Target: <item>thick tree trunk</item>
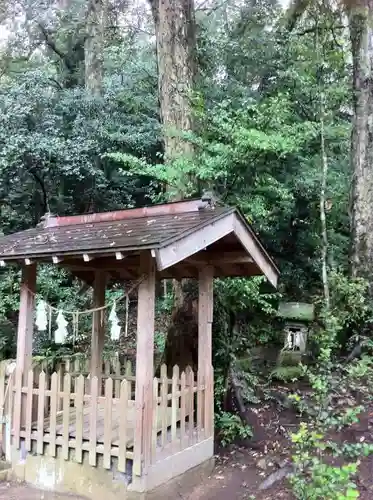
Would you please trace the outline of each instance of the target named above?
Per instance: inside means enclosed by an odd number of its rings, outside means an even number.
[[[353,87],[354,109],[351,155],[353,173],[351,203],[351,222],[352,244],[351,266],[353,276],[359,276],[364,277],[369,281],[371,293],[373,294],[373,22],[373,0],[361,0],[360,5],[355,3],[353,8],[349,12],[349,21],[353,60]]]
[[[194,0],[150,0],[155,26],[157,49],[159,95],[162,121],[164,128],[165,161],[180,155],[191,153],[191,147],[189,142],[184,140],[180,137],[180,132],[193,130],[193,117],[191,97],[195,75],[195,33]],[[179,198],[184,194],[179,192]]]
[[[86,37],[84,50],[85,52],[85,85],[87,90],[94,95],[98,95],[101,93],[102,83],[103,61],[103,38],[105,14],[105,0],[88,0],[88,4],[86,16]]]
[[[158,72],[158,81],[161,118],[164,129],[164,141],[165,163],[181,156],[189,156],[194,152],[190,142],[183,139],[182,134],[193,130],[192,94],[196,70],[195,59],[196,37],[195,33],[194,0],[149,0],[154,20],[156,37]],[[179,364],[181,369],[190,364],[195,367],[197,356],[197,339],[198,333],[195,327],[195,318],[190,311],[190,305],[184,296],[181,283],[174,281],[173,288],[175,299],[172,322],[168,331],[165,349],[164,362],[171,367],[175,364]],[[173,201],[183,199],[186,193],[185,186],[190,179],[185,179],[185,174],[181,173],[176,186],[171,187]]]

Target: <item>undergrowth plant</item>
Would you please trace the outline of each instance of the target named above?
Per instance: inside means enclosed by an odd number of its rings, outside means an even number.
[[[324,327],[315,334],[318,350],[318,356],[316,365],[304,369],[312,390],[306,395],[294,394],[289,397],[296,406],[303,420],[298,431],[291,436],[293,447],[293,473],[290,480],[294,494],[300,500],[343,500],[360,498],[355,478],[361,457],[370,455],[373,451],[373,443],[341,443],[336,439],[332,439],[338,432],[358,422],[365,403],[371,399],[370,388],[373,381],[373,365],[370,356],[364,356],[349,363],[342,363],[336,355],[339,340],[346,325],[356,324],[357,313],[354,308],[348,315],[348,308],[344,307],[342,313],[338,314],[341,303],[340,295],[336,294],[339,299],[333,303],[339,305],[322,314]],[[364,296],[357,297],[363,288],[361,282],[348,284],[346,280],[342,280],[344,297],[352,296],[356,299],[353,303],[358,308],[363,306],[365,317],[371,320]],[[335,457],[342,459],[342,464],[335,465]],[[359,394],[359,405],[353,395]],[[369,350],[369,342],[365,347]]]

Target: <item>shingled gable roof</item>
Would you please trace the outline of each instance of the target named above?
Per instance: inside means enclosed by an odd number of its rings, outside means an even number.
[[[0,261],[19,261],[25,259],[52,259],[53,256],[64,257],[86,254],[100,256],[111,255],[116,252],[138,251],[150,249],[157,261],[157,267],[161,271],[200,251],[231,233],[235,233],[238,239],[259,268],[274,286],[277,282],[278,271],[275,265],[263,247],[252,229],[238,210],[230,207],[213,207],[198,200],[187,201],[120,211],[63,217],[49,216],[35,228],[0,237]]]

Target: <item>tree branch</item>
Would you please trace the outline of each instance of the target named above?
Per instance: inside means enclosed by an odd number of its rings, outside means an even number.
[[[57,46],[55,42],[51,37],[51,33],[39,22],[37,24],[46,44],[53,52],[59,56],[61,60],[62,60],[69,71],[73,71],[74,68],[71,65],[66,54],[61,51]]]

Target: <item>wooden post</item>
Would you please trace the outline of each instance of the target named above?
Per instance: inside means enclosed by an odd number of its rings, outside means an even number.
[[[32,366],[32,350],[33,334],[34,312],[34,304],[35,300],[34,296],[36,285],[36,264],[32,264],[23,266],[20,290],[20,301],[17,338],[16,372],[15,375],[17,392],[16,393],[14,403],[14,424],[16,432],[20,430],[20,426],[25,425],[26,411],[26,393],[22,396],[21,391],[21,387],[26,384],[28,373]]]
[[[102,365],[102,361],[105,337],[105,332],[104,309],[93,313],[92,324],[91,351],[91,377],[97,376],[99,383],[99,396],[101,396],[101,385]],[[100,270],[96,270],[93,288],[93,307],[95,308],[104,306],[105,304],[106,272]]]
[[[32,362],[33,319],[34,313],[34,296],[36,285],[36,264],[31,264],[22,268],[22,278],[20,290],[20,301],[18,327],[17,338],[17,348],[16,367],[25,377],[31,368]]]
[[[203,401],[201,390],[198,393],[197,410],[199,418],[197,416],[197,422],[201,422],[205,433],[212,434],[211,422],[213,410],[213,384],[206,383],[213,378],[212,362],[212,331],[213,309],[213,266],[206,266],[199,272],[199,292],[198,317],[198,386],[205,385],[204,396],[205,401]],[[202,430],[198,428],[198,433]]]
[[[141,263],[141,270],[146,274],[146,278],[139,284],[138,293],[137,332],[136,373],[135,402],[137,418],[142,417],[142,425],[137,425],[135,430],[134,443],[134,474],[141,475],[142,473],[139,466],[142,456],[144,465],[145,473],[151,461],[152,433],[152,419],[154,363],[154,325],[155,303],[155,265],[150,253],[144,254]]]

